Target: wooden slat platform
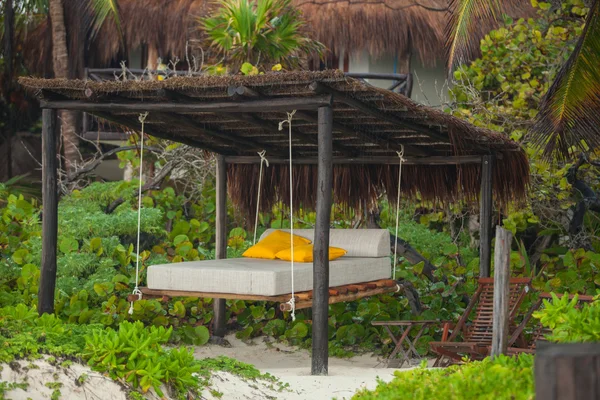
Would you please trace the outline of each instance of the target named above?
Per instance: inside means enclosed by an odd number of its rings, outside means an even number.
[[[291,299],[291,294],[286,294],[274,296],[248,295],[244,294],[200,292],[150,289],[146,287],[140,288],[144,298],[161,298],[166,300],[173,297],[219,298],[224,299],[258,301],[265,301],[281,303],[280,308],[284,311],[290,311],[290,305],[286,303]],[[391,279],[384,279],[357,284],[345,285],[337,287],[333,287],[329,289],[329,304],[348,301],[353,301],[362,298],[385,293],[397,291],[398,289],[397,283]],[[295,292],[295,308],[298,309],[308,308],[312,306],[312,291]],[[128,295],[128,301],[134,301],[138,300],[138,295]]]

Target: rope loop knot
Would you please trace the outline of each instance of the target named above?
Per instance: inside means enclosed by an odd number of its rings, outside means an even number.
[[[139,113],[138,119],[141,123],[140,142],[140,158],[139,175],[138,198],[137,228],[136,258],[136,263],[135,286],[131,294],[138,296],[138,300],[142,300],[142,293],[139,287],[139,274],[140,252],[141,215],[142,205],[142,196],[143,164],[144,140],[144,133],[145,121],[149,113]],[[134,302],[131,300],[128,314],[132,315],[134,311]]]
[[[404,145],[400,144],[400,151],[395,152],[398,154],[399,162],[398,189],[397,194],[396,213],[395,236],[394,250],[393,265],[393,279],[396,280],[397,253],[398,241],[399,217],[400,213],[401,186],[402,172],[402,164],[407,161],[404,158]]]
[[[266,149],[256,153],[260,156],[260,162],[259,179],[258,186],[257,201],[255,219],[254,232],[253,241],[253,245],[256,244],[257,235],[257,231],[259,219],[259,215],[261,195],[262,182],[263,172],[263,167],[264,163],[269,168],[269,162],[266,156]]]

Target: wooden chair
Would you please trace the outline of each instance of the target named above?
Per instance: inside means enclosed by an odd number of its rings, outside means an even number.
[[[532,305],[522,321],[513,332],[509,340],[508,354],[516,354],[525,353],[534,354],[536,349],[536,343],[539,341],[545,341],[545,336],[550,333],[550,330],[542,325],[539,320],[534,320],[535,322],[531,324],[533,313],[541,308],[543,304],[543,300],[551,300],[553,296],[549,293],[540,293],[540,294],[536,302]],[[520,347],[512,346],[516,341],[517,338],[522,336],[527,325],[531,326],[532,335],[530,340],[526,342],[526,346]],[[593,300],[593,296],[587,295],[578,295],[578,307],[585,303],[591,303]],[[570,300],[574,299],[574,294],[568,295]],[[562,298],[564,294],[556,294],[557,297]]]
[[[448,322],[444,324],[442,340],[438,342],[429,342],[430,349],[438,355],[434,366],[439,366],[445,357],[458,363],[464,356],[468,356],[472,359],[482,359],[489,354],[492,338],[493,308],[493,278],[479,278],[478,287],[462,316],[453,328]],[[514,325],[514,321],[523,300],[530,289],[531,278],[511,278],[509,282],[510,286],[509,303],[509,327]],[[509,346],[513,345],[520,335],[517,335],[509,341]],[[474,310],[475,315],[470,324],[466,324]],[[462,340],[458,340],[458,334],[462,332]]]

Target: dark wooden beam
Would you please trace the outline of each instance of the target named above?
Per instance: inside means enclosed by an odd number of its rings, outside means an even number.
[[[127,140],[129,135],[124,132],[112,131],[83,131],[82,138],[93,141],[99,140],[102,141],[123,141]]]
[[[230,86],[227,93],[231,96],[239,96],[259,99],[263,97],[261,93],[243,86]],[[271,122],[260,118],[257,116],[249,114],[237,114],[238,118],[242,118],[247,122],[260,126],[268,130],[274,129]],[[315,144],[318,142],[317,135],[309,135],[295,130],[293,135],[303,141],[308,143]],[[336,150],[345,155],[350,156],[355,154],[355,150],[343,145],[335,142]],[[296,116],[307,121],[318,123],[318,118],[306,112],[300,111],[296,111]]]
[[[58,132],[56,124],[56,110],[43,110],[42,119],[42,189],[42,253],[38,300],[38,314],[54,313],[54,301],[56,281],[57,265],[58,206],[58,197],[57,176],[58,172],[57,155],[57,146]]]
[[[480,270],[479,277],[490,277],[491,263],[491,244],[492,222],[492,210],[493,204],[492,200],[493,190],[493,170],[494,158],[490,154],[482,157],[481,168],[481,181],[480,204]]]
[[[227,92],[229,96],[233,96],[250,97],[257,98],[261,97],[260,93],[256,92],[256,91],[242,85],[243,86],[229,86],[227,90]]]
[[[407,79],[407,74],[389,73],[370,73],[350,72],[346,72],[345,75],[346,76],[354,78],[367,79],[390,80],[403,81]]]
[[[311,375],[328,375],[328,339],[329,335],[328,327],[329,291],[329,253],[330,221],[332,202],[333,180],[332,154],[333,148],[332,134],[333,126],[333,111],[331,107],[322,107],[318,109],[319,126],[318,138],[319,142],[318,151],[318,174],[316,216],[313,257],[314,261],[313,268],[313,299],[312,316],[313,320],[312,329],[312,356]]]
[[[368,133],[334,122],[333,125],[333,130],[339,131],[345,134],[351,135],[368,142],[377,144],[382,147],[386,147],[396,151],[400,151],[401,147],[399,143],[383,136],[377,137],[370,133]],[[406,144],[403,146],[412,154],[422,156],[430,154],[422,149]],[[317,117],[312,115],[310,112],[303,112],[301,111],[296,113],[298,117],[308,121],[314,122],[318,121]]]
[[[122,112],[126,111],[137,112],[168,112],[183,113],[206,112],[223,113],[266,112],[315,109],[324,106],[330,106],[332,102],[332,95],[326,94],[309,97],[298,97],[250,100],[241,102],[232,101],[214,102],[174,103],[133,101],[106,103],[98,103],[74,100],[66,101],[41,101],[41,108],[87,111],[93,113],[98,111],[113,112]]]
[[[215,141],[224,145],[232,146],[242,152],[247,151],[256,151],[267,150],[270,154],[279,155],[285,155],[286,151],[268,145],[263,143],[258,143],[250,139],[232,133],[220,131],[215,129],[203,127],[201,122],[195,120],[187,115],[162,113],[152,113],[151,116],[161,121],[165,121],[185,127],[202,136],[211,138]]]
[[[176,134],[172,134],[160,131],[149,125],[145,125],[145,133],[160,138],[177,142],[188,145],[192,147],[199,148],[218,154],[231,155],[235,155],[236,152],[230,152],[204,143],[197,140],[193,140],[187,137],[181,136]],[[134,131],[139,132],[141,128],[141,125],[137,118],[133,119],[120,115],[116,115],[109,113],[95,111],[93,114],[100,118],[129,128]]]
[[[70,99],[66,96],[51,89],[40,89],[37,94],[38,98],[42,101],[42,100],[47,101],[69,101]]]
[[[444,135],[440,132],[436,132],[429,126],[417,124],[413,122],[404,120],[369,106],[361,101],[353,98],[344,93],[317,82],[312,82],[309,87],[316,93],[322,94],[327,93],[333,95],[336,100],[374,117],[388,122],[394,125],[408,128],[417,132],[423,133],[437,140],[449,143],[449,137]]]
[[[176,117],[172,117],[167,113],[161,113],[159,118],[167,119],[175,122],[177,121],[182,124],[204,136],[210,136],[216,141],[237,147],[241,146],[243,150],[252,150],[256,151],[267,150],[269,153],[277,155],[284,155],[286,152],[280,149],[264,144],[259,144],[252,140],[227,132],[202,126],[202,122],[197,121],[188,116],[176,113]],[[173,90],[165,89],[160,89],[161,96],[169,98],[182,103],[193,103],[199,100]],[[241,114],[237,113],[226,113],[226,115],[238,121]]]
[[[227,259],[227,165],[224,156],[217,156],[216,175],[216,214],[215,221],[216,229],[215,242],[215,259]],[[220,338],[224,338],[226,327],[226,299],[215,298],[213,301],[213,309],[214,313],[213,322],[213,336]]]
[[[474,164],[478,164],[482,162],[482,156],[433,156],[421,158],[407,157],[403,165],[451,165]],[[364,157],[336,157],[332,159],[333,164],[357,164],[386,165],[398,165],[398,156],[366,156]],[[256,156],[227,156],[226,159],[229,164],[260,164],[260,158]],[[292,160],[293,164],[301,165],[318,163],[318,158],[296,158]],[[289,158],[269,158],[270,164],[289,164]]]

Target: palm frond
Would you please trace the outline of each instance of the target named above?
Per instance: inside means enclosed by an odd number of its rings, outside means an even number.
[[[532,128],[530,137],[533,143],[539,147],[543,147],[544,156],[549,157],[556,156],[560,159],[568,158],[572,152],[588,152],[600,149],[600,0],[595,0],[591,7],[581,36],[572,54],[560,70],[541,103],[536,122]]]
[[[123,37],[120,22],[118,0],[89,0],[89,6],[93,14],[94,18],[93,26],[91,28],[91,38],[94,38],[95,36],[108,18],[112,18],[121,38]]]
[[[451,17],[448,22],[447,29],[447,37],[448,67],[450,71],[458,64],[462,63],[471,54],[479,48],[479,40],[477,36],[473,34],[484,21],[495,19],[501,10],[501,5],[499,0],[451,0],[449,7]]]

